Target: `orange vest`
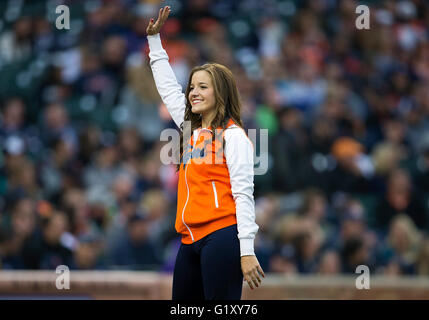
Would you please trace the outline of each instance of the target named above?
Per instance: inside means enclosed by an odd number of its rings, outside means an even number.
[[[217,230],[237,223],[235,203],[232,194],[229,173],[223,149],[222,143],[224,136],[225,130],[222,131],[220,126],[216,132],[223,132],[214,139],[212,139],[212,130],[204,128],[200,130],[197,140],[192,135],[184,149],[179,170],[178,193],[177,210],[175,226],[177,232],[182,235],[182,243],[186,244],[190,244]],[[231,118],[227,124],[227,128],[235,124]]]

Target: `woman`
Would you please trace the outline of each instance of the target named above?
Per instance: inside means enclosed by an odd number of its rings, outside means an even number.
[[[181,136],[177,211],[175,227],[182,236],[181,244],[176,260],[173,278],[172,299],[232,299],[237,300],[241,299],[243,276],[252,290],[261,283],[261,276],[266,277],[254,253],[253,241],[258,228],[255,222],[253,191],[253,146],[243,130],[240,115],[241,105],[236,85],[230,70],[220,64],[210,63],[192,69],[185,95],[182,91],[168,62],[168,56],[161,43],[159,32],[170,12],[169,6],[160,9],[157,21],[151,19],[147,28],[150,63],[156,85],[159,93],[177,126],[181,129]],[[191,122],[191,129],[183,149],[182,142]]]

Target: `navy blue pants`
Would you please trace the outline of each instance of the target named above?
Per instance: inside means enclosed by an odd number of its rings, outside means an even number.
[[[182,243],[177,254],[173,278],[172,300],[190,300],[241,300],[243,281],[243,275],[241,270],[240,255],[240,246],[238,237],[237,224],[220,229],[193,243],[188,245]]]

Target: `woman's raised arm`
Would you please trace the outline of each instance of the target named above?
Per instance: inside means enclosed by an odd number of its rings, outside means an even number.
[[[165,7],[160,9],[158,18],[156,22],[152,19],[150,21],[146,30],[149,47],[150,53],[149,51],[150,64],[157,89],[162,99],[174,121],[179,128],[183,121],[186,105],[186,98],[182,90],[169,63],[169,58],[162,45],[159,32],[162,26],[167,19],[170,12],[170,6]]]

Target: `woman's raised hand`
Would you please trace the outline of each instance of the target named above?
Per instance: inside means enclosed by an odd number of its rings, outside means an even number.
[[[154,20],[152,17],[150,20],[147,29],[146,28],[147,35],[154,35],[158,33],[164,24],[167,19],[170,12],[170,7],[168,6],[163,7],[165,8],[160,8],[158,17],[156,22],[154,24]]]

